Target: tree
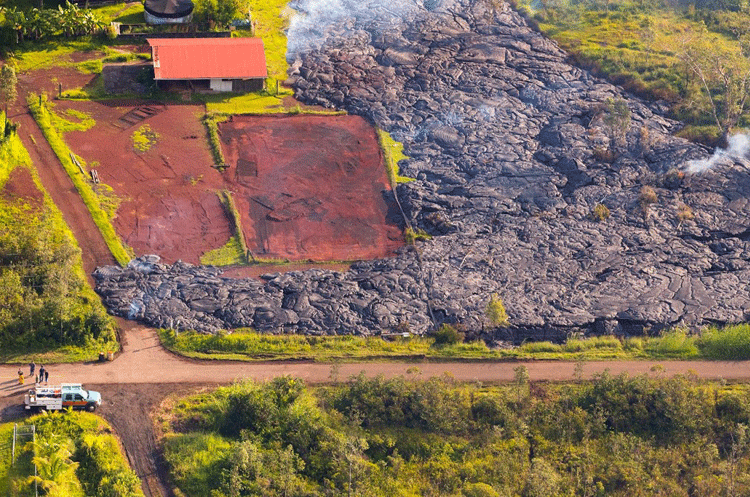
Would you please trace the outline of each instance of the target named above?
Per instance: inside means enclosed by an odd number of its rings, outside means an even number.
[[[16,87],[17,83],[17,78],[16,73],[12,66],[5,64],[0,69],[0,101],[5,102],[6,114],[8,105],[12,105],[15,101],[17,97],[17,91]]]
[[[507,327],[509,324],[509,319],[503,301],[497,294],[492,294],[486,308],[486,315],[492,325],[496,327]]]
[[[718,35],[711,37],[704,27],[701,31],[689,33],[682,43],[682,47],[679,56],[691,74],[696,77],[703,97],[703,102],[710,110],[713,119],[719,130],[722,141],[726,143],[728,135],[739,122],[747,107],[750,90],[750,38],[748,29],[734,31],[734,37],[738,44],[738,48],[728,47]]]
[[[604,125],[610,140],[609,147],[614,157],[617,147],[625,145],[625,138],[630,126],[630,111],[626,102],[622,99],[617,99],[607,98],[605,105],[605,114],[603,120]]]

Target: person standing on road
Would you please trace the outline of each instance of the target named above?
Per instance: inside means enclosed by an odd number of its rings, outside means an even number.
[[[40,384],[44,379],[45,369],[43,365],[41,365],[39,369],[39,377],[38,379]]]
[[[29,365],[30,373],[29,372],[29,377],[33,377],[35,372],[36,366],[35,362],[32,360]]]
[[[45,374],[44,372],[45,378],[45,384],[49,382],[48,381],[49,374],[48,370],[45,370]]]
[[[24,375],[22,369],[19,368],[18,373],[18,378],[19,384],[23,385],[24,383]]]

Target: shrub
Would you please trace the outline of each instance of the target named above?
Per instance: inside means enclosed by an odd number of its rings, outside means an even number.
[[[434,340],[434,345],[439,346],[452,345],[463,342],[465,336],[464,333],[460,332],[453,326],[443,323],[439,329],[432,333]]]
[[[591,215],[592,220],[596,221],[601,222],[607,219],[610,215],[610,210],[603,204],[597,203],[592,210]]]
[[[593,337],[585,339],[580,339],[574,338],[568,339],[562,348],[566,352],[581,352],[594,349],[605,349],[618,350],[622,349],[622,343],[616,336],[601,336],[599,337]]]
[[[678,206],[677,218],[680,224],[686,221],[693,220],[695,216],[691,208],[687,204],[681,203]]]
[[[655,191],[652,187],[646,185],[641,188],[640,192],[639,201],[642,206],[651,204],[656,203],[658,199],[657,195]]]
[[[504,306],[502,299],[497,294],[493,294],[486,308],[486,314],[493,326],[500,327],[507,327],[509,323],[508,315]]]
[[[432,237],[428,233],[421,229],[414,230],[413,228],[407,227],[404,232],[405,243],[410,245],[414,244],[418,240],[430,240]]]
[[[643,350],[644,346],[644,342],[643,338],[639,337],[627,337],[624,342],[624,346],[625,350],[630,351],[638,351]]]

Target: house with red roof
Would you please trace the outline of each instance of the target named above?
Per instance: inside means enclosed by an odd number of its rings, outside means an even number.
[[[194,87],[226,92],[230,91],[239,92],[255,91],[263,88],[264,79],[268,76],[263,41],[259,38],[148,38],[148,42],[151,47],[155,79],[159,85],[163,82],[187,81]]]

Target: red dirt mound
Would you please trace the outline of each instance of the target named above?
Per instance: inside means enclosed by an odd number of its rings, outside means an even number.
[[[392,255],[394,250],[403,244],[403,238],[391,205],[384,199],[384,193],[389,189],[381,152],[374,129],[362,118],[355,116],[237,116],[219,125],[225,158],[230,167],[223,175],[231,187],[241,218],[246,242],[253,255],[265,258],[320,261],[369,259]]]

